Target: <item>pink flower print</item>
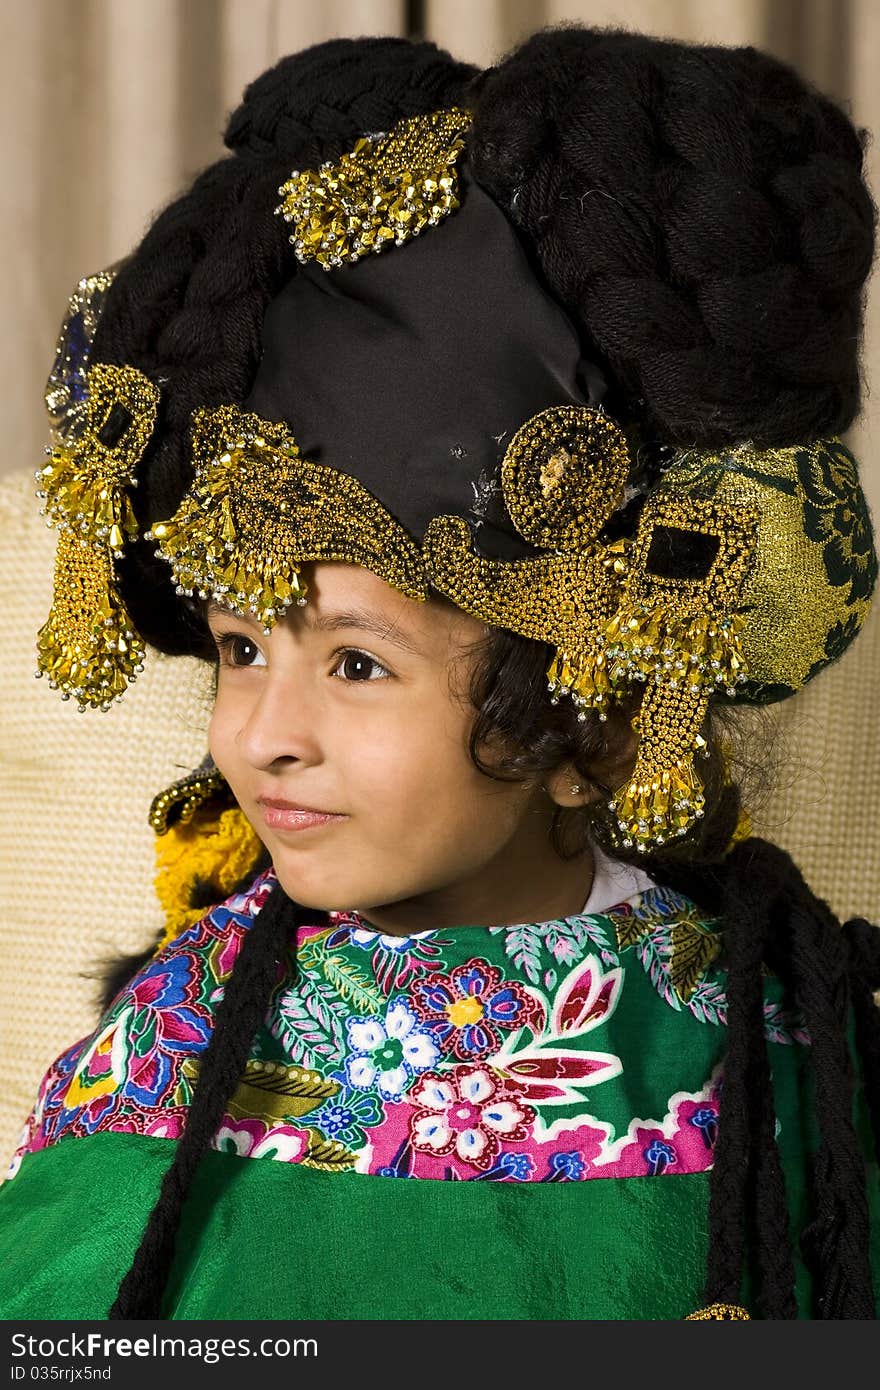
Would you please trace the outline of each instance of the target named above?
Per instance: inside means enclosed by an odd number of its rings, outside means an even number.
[[[212,1147],[221,1151],[236,1154],[240,1157],[259,1158],[271,1158],[286,1162],[300,1162],[305,1155],[308,1144],[308,1131],[285,1125],[270,1126],[264,1121],[256,1119],[234,1120],[227,1114],[212,1140]]]
[[[454,1153],[458,1158],[482,1171],[489,1169],[501,1146],[501,1139],[511,1142],[527,1138],[536,1112],[505,1091],[488,1069],[477,1066],[460,1066],[447,1073],[429,1072],[420,1077],[410,1096],[415,1110],[410,1122],[410,1136],[413,1147],[436,1156]]]
[[[548,1013],[540,1004],[530,1026],[534,1036],[521,1047],[519,1037],[509,1036],[501,1049],[492,1054],[488,1060],[494,1071],[500,1073],[508,1086],[532,1102],[543,1104],[570,1104],[582,1101],[581,1089],[606,1082],[621,1072],[622,1064],[617,1054],[564,1045],[579,1042],[612,1014],[618,999],[624,973],[619,967],[605,972],[596,957],[592,956],[566,974],[556,993]]]
[[[458,1059],[468,1061],[481,1059],[500,1046],[499,1029],[518,1030],[536,1017],[540,1006],[519,982],[503,980],[500,970],[483,959],[473,959],[447,973],[432,973],[412,986],[413,1004],[419,1016],[442,1050],[451,1052]]]
[[[550,1018],[550,1030],[556,1038],[571,1037],[591,1030],[614,1012],[623,980],[623,971],[619,967],[604,973],[596,957],[591,956],[583,964],[568,973],[556,993]]]
[[[152,1116],[142,1112],[136,1112],[123,1118],[116,1118],[110,1127],[113,1132],[132,1133],[177,1140],[181,1138],[184,1130],[184,1114],[174,1112]]]

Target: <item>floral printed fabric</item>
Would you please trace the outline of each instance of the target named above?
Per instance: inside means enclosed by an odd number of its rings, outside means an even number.
[[[329,913],[329,926],[302,927],[284,963],[248,1063],[212,1147],[238,1155],[387,1177],[542,1182],[699,1172],[712,1167],[726,1008],[719,936],[691,901],[667,889],[653,887],[602,913],[503,928],[470,927],[425,932],[406,938],[382,935],[355,913]],[[45,1077],[8,1173],[13,1178],[24,1155],[59,1142],[112,1130],[179,1139],[217,1008],[245,934],[277,881],[271,868],[161,949],[115,999],[92,1035],[61,1054]],[[776,1043],[805,1042],[804,1033],[784,1017],[771,989],[764,1015],[768,1036]]]

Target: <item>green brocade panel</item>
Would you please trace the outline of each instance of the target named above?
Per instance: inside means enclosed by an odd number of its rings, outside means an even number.
[[[267,1159],[250,1161],[212,1150],[205,1156],[183,1218],[164,1313],[165,1318],[369,1319],[679,1319],[698,1306],[706,1238],[707,1174],[540,1184],[421,1181],[322,1171]],[[72,1139],[26,1157],[14,1182],[0,1189],[0,1313],[4,1319],[103,1319],[130,1264],[174,1147],[171,1141],[104,1132],[87,1140]]]

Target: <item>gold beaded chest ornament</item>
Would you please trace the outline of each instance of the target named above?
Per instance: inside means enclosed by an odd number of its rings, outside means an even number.
[[[502,496],[515,529],[538,553],[511,561],[478,556],[463,515],[435,515],[420,546],[369,490],[347,473],[302,458],[290,428],[228,406],[195,412],[193,422],[194,482],[175,513],[146,532],[173,571],[178,594],[211,598],[239,614],[254,614],[267,633],[292,605],[308,601],[301,565],[318,559],[362,564],[411,599],[425,601],[432,586],[474,617],[549,644],[556,650],[547,674],[554,701],[565,695],[605,719],[610,704],[642,683],[637,757],[631,778],[612,798],[621,845],[644,851],[688,830],[703,813],[705,799],[695,760],[705,745],[701,732],[710,700],[766,702],[792,693],[842,652],[864,622],[877,573],[871,526],[855,460],[838,438],[764,451],[745,444],[719,452],[679,452],[645,501],[634,538],[603,544],[599,534],[622,502],[631,464],[626,434],[600,409],[572,405],[548,407],[521,424],[507,447],[500,470]],[[326,270],[405,243],[458,207],[456,168],[471,117],[454,109],[403,122],[386,137],[365,138],[336,164],[290,175],[278,210],[293,227],[290,239],[300,262],[315,260]],[[117,498],[124,478],[121,455],[110,455],[100,439],[111,384],[137,424],[124,458],[129,471],[156,403],[149,381],[129,368],[110,378],[96,366],[88,374],[89,395],[96,397],[86,432],[53,475],[54,488],[97,474]],[[124,648],[118,648],[117,684],[125,684]]]

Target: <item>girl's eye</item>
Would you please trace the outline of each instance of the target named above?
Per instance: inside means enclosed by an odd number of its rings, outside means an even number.
[[[257,645],[251,638],[241,633],[229,631],[215,634],[215,641],[222,665],[233,667],[246,667],[265,663]],[[260,662],[255,660],[255,656],[260,658]]]
[[[349,649],[338,654],[339,658],[333,672],[334,676],[341,668],[347,672],[342,678],[350,683],[363,683],[376,679],[384,679],[390,675],[387,669],[365,652],[355,649]],[[381,673],[378,677],[367,674],[370,668]]]

